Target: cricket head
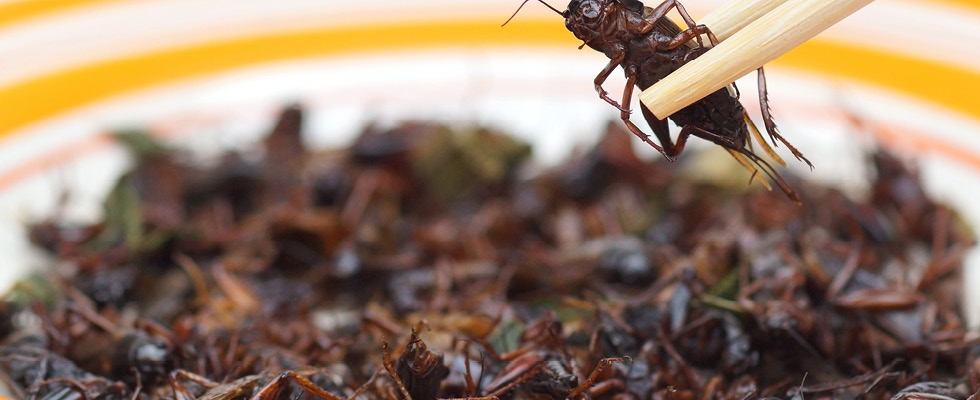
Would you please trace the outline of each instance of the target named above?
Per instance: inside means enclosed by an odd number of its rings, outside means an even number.
[[[637,10],[642,11],[643,5],[640,1],[634,0],[571,0],[566,11],[562,13],[565,20],[566,28],[585,44],[596,50],[604,52],[609,45],[622,30],[619,26],[631,13],[636,14]]]
[[[566,28],[570,31],[579,39],[583,41],[583,46],[587,45],[596,50],[605,52],[612,41],[617,41],[624,31],[620,25],[627,23],[641,14],[644,8],[643,2],[636,0],[571,0],[566,11],[560,11],[543,0],[537,0],[564,18]],[[520,10],[529,0],[524,0],[515,12],[504,24],[505,25],[512,20]]]
[[[574,34],[579,39],[588,44],[598,39],[602,36],[604,20],[611,10],[609,6],[614,0],[573,0],[569,2],[568,9],[562,13],[565,19],[566,28]]]

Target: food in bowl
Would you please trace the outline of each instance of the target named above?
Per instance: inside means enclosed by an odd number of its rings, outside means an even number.
[[[594,146],[543,172],[529,166],[530,145],[489,128],[422,122],[366,126],[350,147],[314,153],[303,144],[303,108],[286,109],[258,148],[224,153],[211,166],[190,162],[186,155],[136,131],[118,135],[139,158],[107,197],[105,219],[93,225],[41,220],[30,229],[33,241],[56,257],[49,269],[11,290],[0,309],[0,370],[8,397],[221,398],[258,395],[262,397],[379,398],[754,398],[901,397],[965,398],[977,392],[976,341],[969,339],[959,306],[961,257],[975,242],[952,210],[927,198],[910,166],[883,150],[869,156],[871,190],[860,198],[791,177],[804,205],[740,180],[735,185],[693,179],[684,160],[670,164],[636,157],[628,133],[611,123]]]

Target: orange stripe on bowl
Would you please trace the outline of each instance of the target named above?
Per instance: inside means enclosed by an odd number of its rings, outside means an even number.
[[[790,67],[823,75],[834,76],[876,86],[903,93],[920,100],[924,100],[961,113],[980,121],[980,72],[936,62],[849,44],[818,40],[812,40],[773,61],[773,65]]]
[[[23,0],[5,4],[0,4],[0,28],[12,24],[35,18],[59,13],[97,4],[117,2],[121,2],[124,0]],[[926,0],[921,3],[930,4],[934,1],[973,9],[980,12],[980,0]],[[652,6],[657,0],[646,0]],[[698,8],[696,3],[693,7],[689,4],[689,8]]]
[[[0,138],[32,123],[102,100],[126,93],[184,79],[209,75],[253,65],[284,60],[419,48],[478,48],[482,46],[554,46],[574,51],[578,43],[555,19],[527,20],[500,28],[498,19],[486,20],[421,22],[412,24],[314,30],[272,34],[205,43],[107,61],[39,77],[0,90],[0,104],[4,104],[4,112],[0,114]],[[809,42],[778,59],[775,64],[823,74],[834,75],[900,91],[914,97],[929,101],[980,119],[980,74],[960,68],[856,46],[817,39]]]
[[[557,45],[574,51],[576,43],[573,37],[554,20],[513,24],[501,29],[499,19],[490,20],[439,22],[289,32],[206,43],[102,62],[35,78],[0,90],[0,104],[4,104],[4,112],[0,113],[0,138],[31,123],[110,97],[174,81],[208,75],[252,65],[285,60],[420,48],[444,47],[475,48],[483,46],[514,46]]]
[[[937,0],[941,3],[946,3],[960,6],[972,8],[976,10],[980,10],[980,0]],[[929,2],[922,2],[926,4],[929,4]]]
[[[460,21],[343,29],[330,29],[285,33],[202,44],[99,63],[43,77],[0,90],[0,104],[4,104],[5,112],[0,113],[0,138],[31,123],[118,95],[184,79],[208,75],[256,64],[292,59],[418,48],[498,46],[555,46],[573,51],[578,44],[555,20],[526,20],[500,29],[498,20]],[[937,103],[980,119],[980,87],[980,76],[971,71],[846,44],[816,40],[808,43],[780,58],[775,64],[820,74],[828,74],[902,91],[912,96]],[[65,157],[71,158],[104,145],[105,138],[82,143],[30,162],[0,177],[0,188],[57,164]],[[950,144],[935,142],[931,138],[918,140],[921,145],[980,169],[980,159]],[[897,137],[893,135],[882,139],[893,141]]]
[[[117,2],[121,0],[26,0],[0,5],[0,27],[43,16],[86,6],[103,3]]]

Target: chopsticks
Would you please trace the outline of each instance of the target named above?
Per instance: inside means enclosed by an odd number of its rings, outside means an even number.
[[[750,23],[756,20],[786,2],[787,0],[733,0],[726,3],[709,14],[697,20],[696,22],[707,26],[718,39],[720,41],[724,41]]]
[[[874,0],[733,0],[701,20],[722,42],[701,56],[678,69],[640,94],[639,99],[659,118],[664,118],[721,88],[803,43]]]

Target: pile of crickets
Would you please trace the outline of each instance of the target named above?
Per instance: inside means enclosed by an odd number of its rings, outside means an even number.
[[[973,399],[980,388],[980,344],[969,335],[960,307],[962,258],[974,241],[954,213],[925,196],[912,169],[882,151],[868,157],[869,191],[856,197],[788,177],[803,204],[741,182],[733,188],[684,177],[685,159],[672,163],[640,159],[632,152],[630,134],[613,123],[594,146],[545,171],[530,169],[529,146],[494,130],[421,123],[366,127],[350,148],[313,152],[302,145],[302,109],[290,106],[258,149],[228,153],[207,167],[187,161],[191,157],[137,133],[119,134],[138,160],[107,197],[104,221],[90,226],[50,219],[31,226],[32,241],[53,255],[49,270],[21,281],[0,303],[0,392],[14,399],[376,399],[742,399]]]

